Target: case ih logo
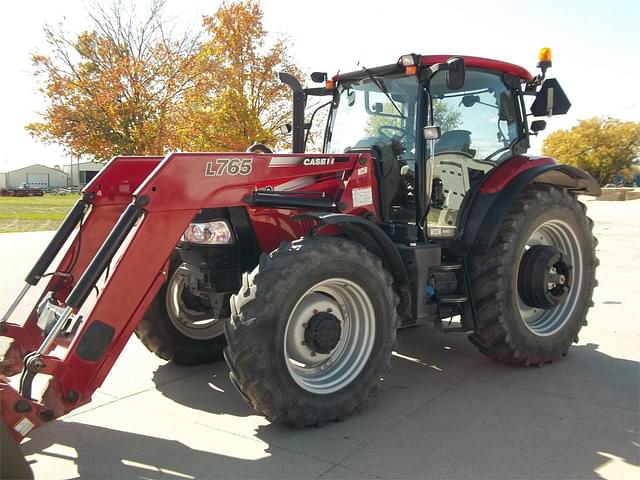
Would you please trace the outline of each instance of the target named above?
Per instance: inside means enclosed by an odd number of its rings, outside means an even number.
[[[323,165],[332,165],[336,162],[334,158],[306,158],[303,160],[303,164],[306,165],[320,166]]]

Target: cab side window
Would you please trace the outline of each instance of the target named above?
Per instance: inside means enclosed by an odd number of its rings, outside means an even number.
[[[468,69],[463,89],[455,91],[448,91],[444,82],[444,75],[437,74],[432,81],[432,86],[434,123],[442,128],[442,137],[436,145],[436,153],[447,149],[451,151],[461,151],[478,160],[494,160],[511,147],[518,137],[518,125],[513,96],[502,80],[501,76],[494,73],[480,70]]]

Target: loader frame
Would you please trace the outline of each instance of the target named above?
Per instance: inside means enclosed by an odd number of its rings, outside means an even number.
[[[84,189],[81,196],[25,280],[25,286],[2,318],[1,334],[5,341],[0,382],[0,410],[15,439],[19,440],[31,430],[89,402],[96,389],[100,387],[148,307],[167,277],[168,259],[188,224],[202,208],[232,207],[292,209],[304,207],[323,211],[372,216],[378,214],[377,189],[371,155],[364,154],[328,155],[255,155],[244,153],[173,153],[166,157],[115,157]],[[297,178],[302,174],[333,179],[344,186],[333,199],[317,192],[281,192],[255,188],[268,182],[278,183]],[[21,322],[10,322],[28,289],[47,276],[49,280],[30,314]],[[35,399],[32,390],[34,379],[40,375],[50,375],[40,399]],[[372,201],[363,204],[353,190],[367,191]],[[54,322],[42,326],[44,312],[54,311]],[[13,385],[7,377],[21,372],[20,386]],[[61,253],[62,258],[51,274],[44,273]],[[309,229],[318,223],[303,222]]]

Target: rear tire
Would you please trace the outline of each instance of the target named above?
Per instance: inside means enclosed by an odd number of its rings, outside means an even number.
[[[152,352],[162,359],[185,365],[193,365],[207,363],[223,359],[223,350],[226,345],[223,329],[224,319],[205,319],[207,312],[195,312],[186,308],[180,300],[182,289],[180,275],[178,271],[181,261],[178,254],[174,253],[171,258],[167,281],[162,286],[136,329],[135,333],[142,343]]]
[[[338,237],[318,237],[286,243],[269,255],[263,255],[258,266],[251,274],[245,274],[241,291],[231,299],[232,316],[224,327],[229,344],[225,352],[231,379],[249,405],[272,421],[289,424],[299,427],[326,423],[348,415],[358,408],[378,386],[382,376],[389,368],[392,349],[395,343],[397,320],[392,280],[379,259],[359,244]]]
[[[533,365],[540,366],[566,354],[572,342],[578,342],[578,333],[586,321],[586,315],[592,303],[593,290],[596,284],[595,273],[598,261],[595,255],[596,240],[592,233],[593,222],[586,216],[585,207],[564,189],[545,185],[531,185],[516,198],[493,244],[485,254],[470,259],[470,275],[475,304],[477,328],[470,338],[483,354],[502,362],[526,366]],[[531,257],[524,254],[537,245],[554,247],[563,252],[571,265],[571,286],[564,301],[555,306],[542,308],[532,307],[523,300],[528,294],[519,283],[519,270],[534,272],[527,263]],[[536,292],[548,293],[539,288]],[[528,282],[521,277],[520,282]]]

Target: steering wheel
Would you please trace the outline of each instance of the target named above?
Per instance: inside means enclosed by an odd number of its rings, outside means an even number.
[[[378,133],[388,140],[401,140],[408,135],[404,128],[397,127],[394,125],[380,125],[378,128]],[[388,133],[384,130],[391,130],[392,132],[396,132],[396,134]]]
[[[378,133],[383,137],[389,140],[396,140],[401,141],[406,138],[409,140],[413,140],[413,136],[407,133],[403,128],[392,125],[381,125],[378,129]],[[390,130],[388,131],[396,132],[396,134],[386,133],[385,130]]]
[[[253,144],[249,146],[246,150],[246,152],[251,153],[272,154],[273,152],[270,148],[265,145],[261,143],[256,143],[254,142]]]

